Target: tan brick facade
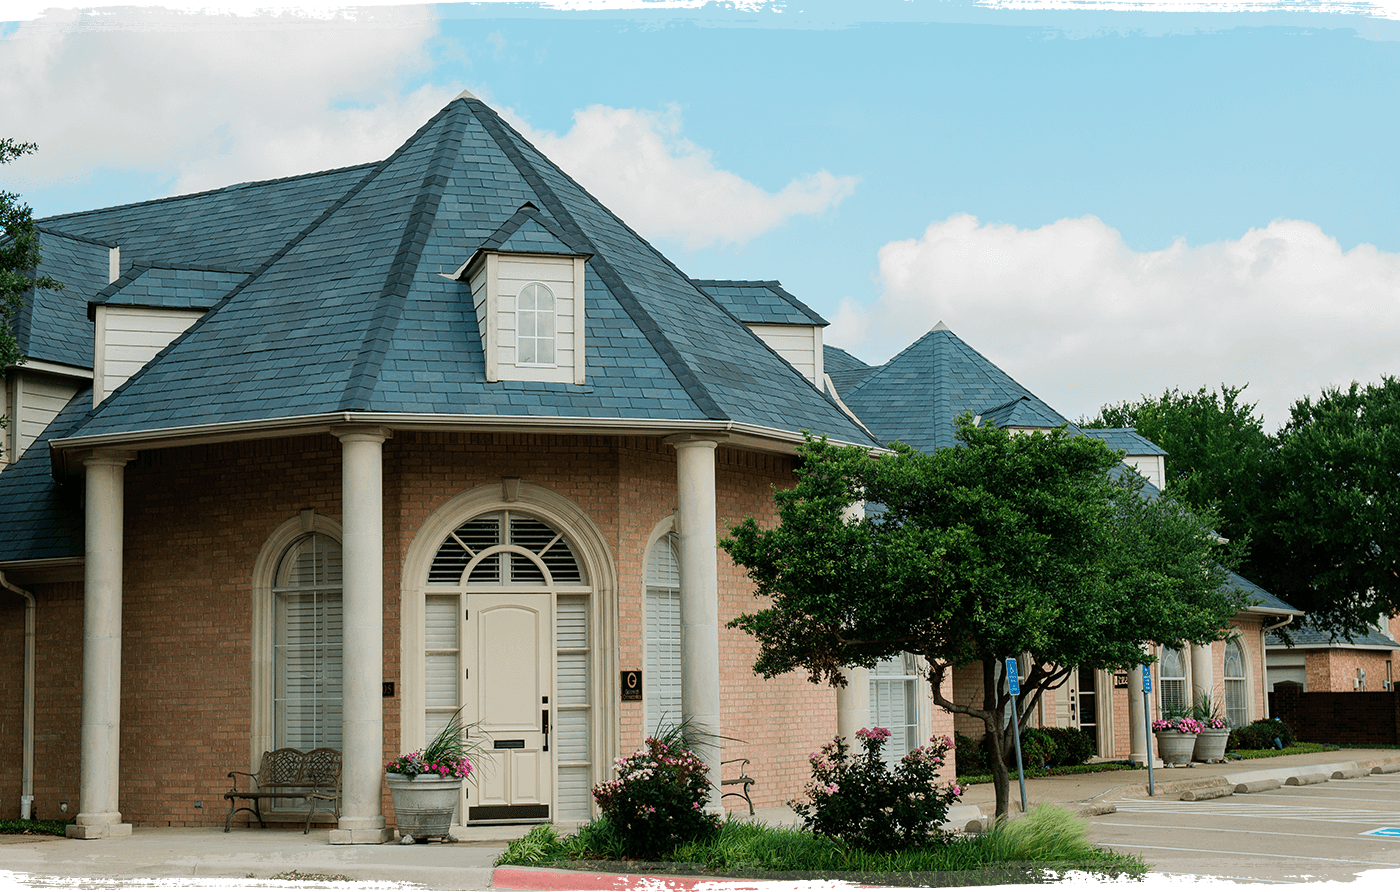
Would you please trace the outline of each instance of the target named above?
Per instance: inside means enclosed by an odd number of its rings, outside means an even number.
[[[324,436],[145,451],[126,468],[120,807],[125,819],[137,825],[208,825],[222,822],[228,771],[250,768],[252,568],[271,531],[308,508],[336,520],[340,514],[340,446]],[[578,505],[602,532],[617,570],[619,666],[642,667],[645,547],[653,528],[676,509],[675,451],[653,438],[399,432],[384,447],[384,681],[400,682],[399,595],[405,553],[425,520],[448,499],[471,488],[512,476],[551,490]],[[749,757],[756,805],[777,804],[798,794],[808,775],[806,756],[835,732],[835,692],[813,686],[797,673],[766,681],[751,673],[758,645],[738,630],[721,629],[722,732],[743,742],[725,741],[725,755]],[[69,817],[78,812],[77,772],[82,640],[82,583],[32,586],[39,601],[35,815],[59,818],[58,803],[67,801]],[[748,515],[774,524],[773,487],[792,485],[792,458],[721,447],[716,456],[719,533]],[[18,816],[22,647],[0,648],[0,752],[0,817]],[[720,552],[720,623],[759,606],[745,575]],[[630,752],[644,737],[642,703],[605,704],[593,714],[616,721],[622,749]],[[7,642],[22,642],[22,599],[0,598],[0,633]],[[384,698],[385,760],[398,753],[400,699]]]

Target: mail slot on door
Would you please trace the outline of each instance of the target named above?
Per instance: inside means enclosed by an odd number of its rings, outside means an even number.
[[[493,744],[493,748],[498,750],[503,749],[523,749],[525,745],[524,739],[510,739],[508,740],[496,740]]]

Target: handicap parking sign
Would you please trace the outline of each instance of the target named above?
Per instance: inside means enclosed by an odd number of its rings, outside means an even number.
[[[1394,827],[1387,827],[1385,828],[1380,828],[1366,832],[1360,835],[1376,836],[1396,838],[1400,838],[1400,828]]]

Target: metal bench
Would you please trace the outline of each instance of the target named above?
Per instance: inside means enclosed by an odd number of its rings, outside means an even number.
[[[754,815],[754,809],[750,795],[750,789],[756,782],[746,774],[746,770],[749,763],[748,759],[721,760],[721,786],[742,785],[742,792],[737,791],[723,792],[721,798],[732,796],[743,798],[748,805],[750,817]],[[724,778],[725,766],[732,765],[738,765],[736,777]]]
[[[319,748],[306,752],[293,748],[284,748],[263,753],[258,771],[254,773],[232,771],[227,774],[232,780],[232,788],[222,796],[231,803],[225,823],[225,832],[229,832],[233,815],[244,810],[257,819],[261,827],[266,827],[260,808],[261,801],[280,798],[304,798],[308,805],[304,833],[308,833],[312,817],[319,802],[330,802],[335,816],[339,818],[341,767],[341,752],[335,749]],[[248,790],[239,790],[238,777],[247,777]],[[252,806],[237,806],[240,800],[250,801]]]

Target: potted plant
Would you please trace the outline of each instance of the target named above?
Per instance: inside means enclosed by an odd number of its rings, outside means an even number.
[[[1157,742],[1158,754],[1164,764],[1174,766],[1186,766],[1191,763],[1196,737],[1204,727],[1201,722],[1187,716],[1175,716],[1153,721],[1152,726]]]
[[[1193,759],[1197,762],[1223,762],[1230,732],[1228,724],[1219,713],[1219,704],[1211,698],[1209,694],[1203,694],[1191,710],[1191,717],[1202,724],[1202,729],[1197,735],[1193,752]]]
[[[448,838],[453,815],[456,810],[463,780],[469,777],[474,769],[471,759],[481,744],[469,741],[469,732],[476,726],[462,726],[459,709],[430,743],[421,750],[400,755],[385,766],[386,773],[401,842],[409,845],[417,839],[431,837]]]

